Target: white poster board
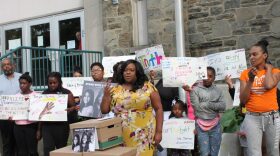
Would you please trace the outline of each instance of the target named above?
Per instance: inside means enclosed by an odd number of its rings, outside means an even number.
[[[82,94],[83,87],[84,81],[93,81],[92,77],[64,77],[62,78],[63,86],[63,87],[69,90],[73,93],[74,96],[81,96]]]
[[[135,57],[137,56],[133,55],[129,55],[127,56],[115,56],[107,57],[103,57],[102,62],[103,67],[104,65],[104,77],[112,77],[113,75],[113,66],[117,63],[121,61],[125,61],[131,59],[135,60]]]
[[[162,68],[163,86],[166,87],[180,87],[184,85],[188,85],[191,86],[198,80],[206,79],[207,77],[207,64],[203,61],[200,60],[203,58],[187,57],[166,57],[166,58],[162,60]]]
[[[39,95],[34,95],[30,96],[29,120],[32,121],[67,121],[67,110],[66,112],[68,100],[68,95],[66,94],[41,94]]]
[[[194,149],[194,138],[195,122],[194,120],[184,119],[171,119],[164,121],[163,125],[162,136],[162,140],[160,143],[161,146],[165,148],[184,149]]]
[[[70,40],[68,41],[67,42],[67,49],[75,49],[75,45],[76,47],[75,42],[76,44],[75,40]]]
[[[140,62],[144,69],[146,74],[148,74],[151,70],[155,71],[156,76],[154,77],[157,79],[161,78],[162,77],[161,68],[161,60],[165,58],[165,57],[162,45],[159,45],[152,47],[136,51],[135,52],[136,56],[136,60]]]
[[[14,49],[15,49],[21,46],[21,39],[19,38],[17,39],[9,40],[8,42],[9,46],[9,50]]]
[[[234,97],[233,106],[239,106],[240,102],[240,97],[239,99],[240,93],[240,81],[237,79],[234,85],[235,89]]]
[[[20,95],[1,95],[0,98],[0,119],[7,120],[10,116],[12,119],[13,120],[24,120],[28,119],[29,100],[30,99],[26,99],[24,96]]]
[[[212,66],[216,71],[216,79],[214,80],[224,80],[226,75],[231,75],[231,78],[239,78],[242,71],[248,68],[247,67],[245,52],[245,49],[236,49],[238,50],[234,50],[223,52],[217,53],[205,56],[205,61],[207,61],[208,65],[208,66]]]
[[[40,47],[45,45],[43,45],[44,41],[43,36],[37,36],[37,46]]]

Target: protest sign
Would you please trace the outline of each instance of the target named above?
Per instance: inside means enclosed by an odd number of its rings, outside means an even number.
[[[104,65],[104,77],[112,77],[114,72],[113,70],[113,66],[117,63],[121,61],[126,61],[130,59],[135,60],[135,57],[137,56],[133,55],[130,55],[126,56],[115,56],[107,57],[103,57],[102,62],[103,67]]]
[[[30,99],[26,98],[22,95],[1,95],[0,98],[0,119],[7,120],[10,116],[12,119],[13,120],[24,120],[28,119],[29,100]]]
[[[89,81],[85,81],[83,86],[83,90],[82,95],[80,99],[80,109],[78,112],[79,116],[81,116],[97,118],[103,117],[102,113],[101,112],[100,107],[103,96],[104,91],[104,87],[107,85],[106,82],[99,82]],[[111,86],[117,85],[113,83]]]
[[[224,80],[226,75],[231,75],[231,78],[239,78],[240,75],[243,70],[247,69],[247,66],[245,53],[245,49],[236,49],[238,50],[234,50],[223,52],[217,53],[205,56],[204,59],[207,63],[209,67],[210,66],[213,67],[216,71],[216,76],[215,80]]]
[[[93,81],[92,77],[64,77],[62,78],[63,86],[63,87],[71,91],[74,96],[81,96],[82,94],[82,92],[84,81],[91,81],[91,80]]]
[[[184,85],[188,85],[191,86],[198,80],[204,79],[207,78],[207,64],[204,62],[200,60],[203,58],[185,57],[168,57],[162,60],[162,68],[163,86],[166,87],[180,87]]]
[[[156,75],[155,74],[155,79],[158,79],[162,77],[161,66],[161,60],[165,57],[162,45],[158,45],[153,47],[152,47],[136,51],[135,52],[136,56],[136,60],[140,62],[144,69],[146,74],[147,74],[152,70],[154,71]]]
[[[66,94],[41,94],[39,95],[34,95],[30,96],[29,119],[29,120],[34,121],[67,121],[67,110],[66,112],[68,100],[68,95]]]
[[[194,149],[194,138],[195,122],[194,120],[184,119],[171,119],[164,121],[163,125],[162,136],[162,140],[160,143],[161,146],[165,148],[184,149]]]

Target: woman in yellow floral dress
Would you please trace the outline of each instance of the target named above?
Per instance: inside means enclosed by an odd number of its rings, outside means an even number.
[[[152,156],[156,146],[161,140],[162,136],[162,132],[163,112],[161,103],[159,95],[156,89],[148,80],[140,63],[134,60],[128,60],[121,66],[120,75],[120,81],[118,85],[110,89],[109,85],[106,86],[104,90],[104,95],[102,100],[101,109],[102,113],[108,113],[111,109],[115,114],[115,115],[122,118],[123,120],[122,124],[123,130],[124,145],[128,147],[137,147],[137,156]],[[156,116],[153,115],[153,108],[155,110]]]

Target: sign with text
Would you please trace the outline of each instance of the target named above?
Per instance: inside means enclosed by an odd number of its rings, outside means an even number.
[[[194,120],[184,119],[171,119],[164,121],[163,125],[162,136],[162,140],[160,143],[161,146],[165,148],[182,149],[194,149],[194,138],[195,122]]]
[[[22,95],[1,95],[0,98],[0,119],[6,120],[11,117],[13,121],[14,120],[24,120],[28,119],[29,100],[27,97],[27,99]]]
[[[127,56],[115,56],[107,57],[103,57],[102,62],[103,67],[104,65],[104,77],[112,77],[114,72],[113,70],[113,66],[117,63],[121,61],[126,61],[130,59],[136,60],[135,59],[136,56],[134,55],[129,55]]]
[[[166,57],[166,58],[162,60],[162,68],[163,86],[166,87],[180,87],[184,85],[188,85],[191,86],[198,80],[206,79],[207,77],[207,64],[203,61],[201,60],[204,58],[186,57]]]
[[[153,47],[152,47],[136,51],[135,52],[136,56],[136,60],[140,62],[142,65],[144,69],[146,74],[147,74],[152,70],[154,71],[156,75],[155,78],[158,79],[162,77],[161,66],[161,60],[165,57],[162,45],[158,45]]]
[[[30,101],[29,116],[29,120],[32,121],[67,121],[67,110],[66,112],[68,100],[68,95],[66,94],[41,94],[39,95],[34,95],[30,96]]]
[[[208,66],[212,66],[216,71],[216,79],[214,80],[224,80],[226,75],[231,75],[231,78],[239,78],[242,71],[248,68],[247,67],[245,52],[245,49],[236,49],[238,50],[234,50],[223,52],[217,53],[208,55],[204,57],[204,60],[207,61]]]
[[[82,94],[82,92],[84,81],[89,81],[94,80],[90,77],[63,77],[62,80],[63,83],[63,87],[69,90],[73,93],[74,96],[81,96]]]

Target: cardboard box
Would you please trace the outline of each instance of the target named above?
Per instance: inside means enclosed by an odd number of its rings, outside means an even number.
[[[75,152],[72,150],[72,146],[66,146],[68,147],[64,147],[50,152],[50,156],[81,156],[84,154],[80,152]]]
[[[136,148],[128,147],[122,147],[118,146],[113,148],[112,148],[104,150],[104,151],[87,152],[85,152],[84,151],[83,156],[136,156],[137,150]]]
[[[70,125],[70,129],[72,130],[80,128],[90,128],[95,127],[97,132],[98,141],[99,149],[97,150],[102,150],[116,146],[123,143],[122,131],[122,127],[121,125],[122,119],[118,117],[114,118],[108,119],[103,120],[95,119],[88,120],[76,123]]]

